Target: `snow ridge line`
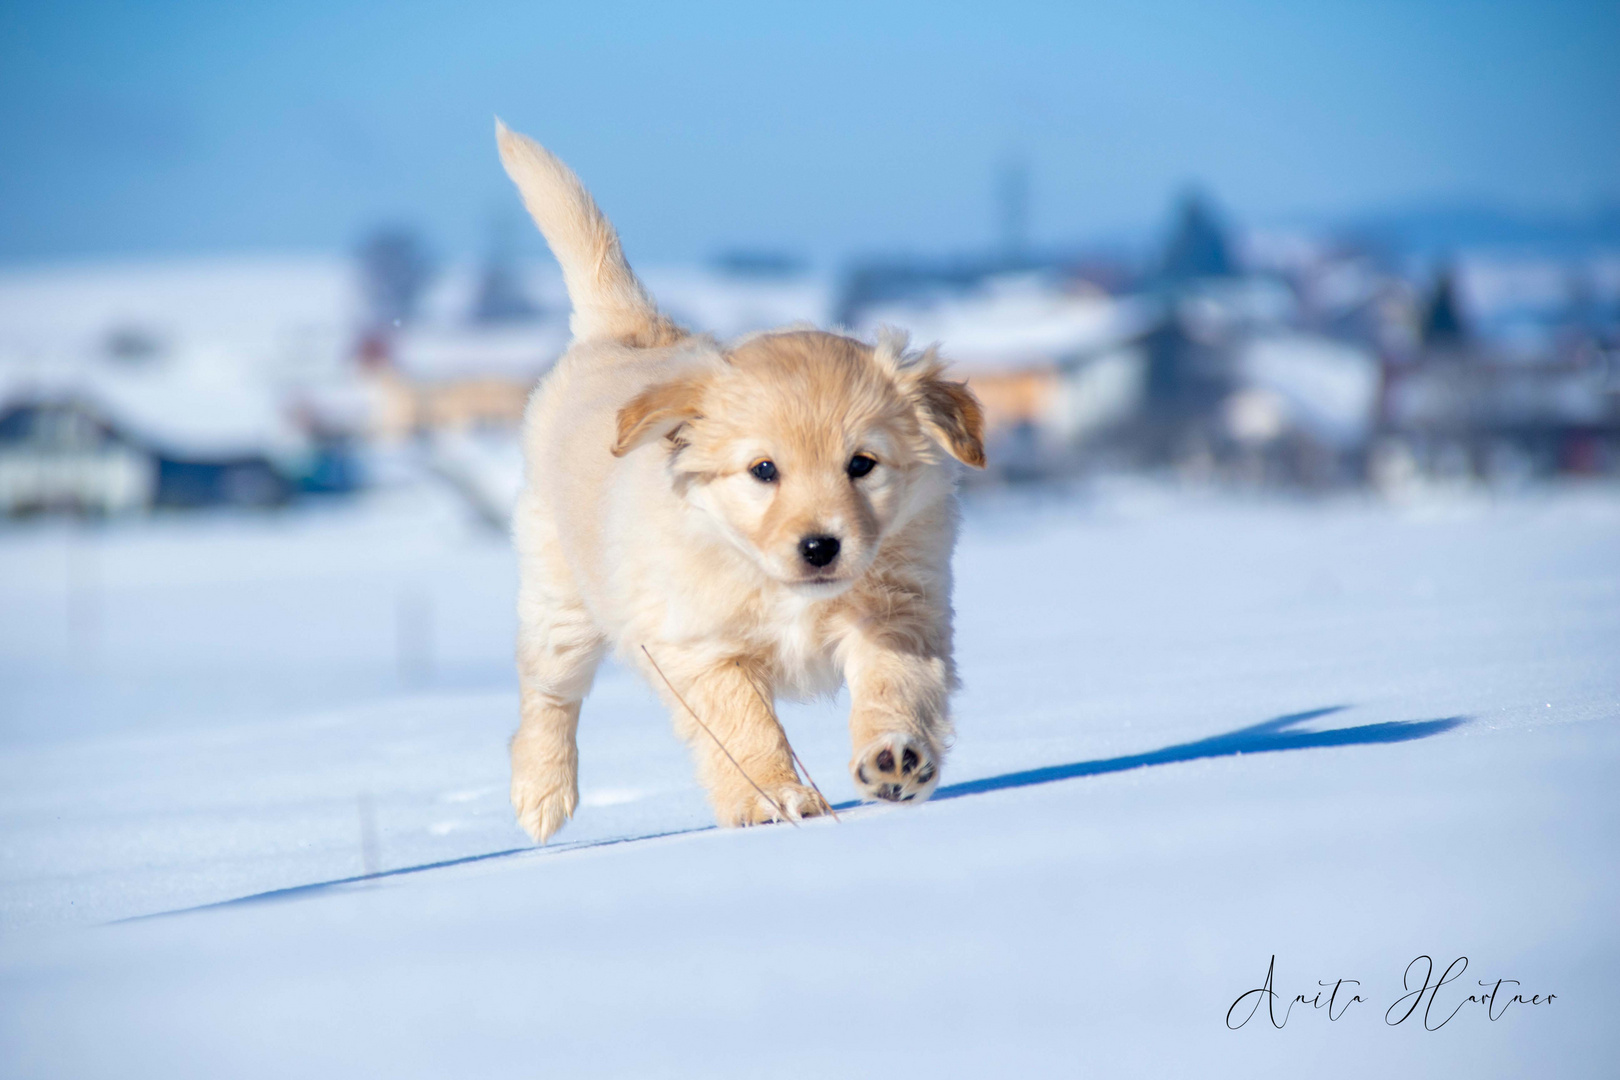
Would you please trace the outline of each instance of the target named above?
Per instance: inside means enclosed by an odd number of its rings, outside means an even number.
[[[939,787],[929,803],[987,793],[1157,765],[1284,750],[1382,744],[1412,741],[1449,731],[1469,721],[1464,716],[1412,721],[1392,721],[1321,730],[1290,730],[1300,723],[1343,711],[1350,706],[1336,705],[1285,715],[1222,734],[1145,753],[1022,770]],[[526,846],[326,881],[287,887],[221,901],[113,920],[109,925],[187,914],[212,909],[295,898],[337,888],[474,863],[521,856],[554,857],[592,849],[721,831],[715,824],[660,832],[544,846]],[[856,818],[896,808],[853,800],[831,806]]]
[[[337,888],[475,863],[520,856],[556,856],[589,849],[682,836],[717,830],[718,826],[708,825],[648,834],[625,836],[552,845],[534,845],[489,852],[317,882],[285,887],[239,897],[182,908],[131,916],[111,921],[108,925],[136,922],[221,908],[287,899]]]
[[[181,908],[136,915],[112,920],[106,926],[188,914],[214,909],[291,899],[328,890],[481,862],[525,856],[538,857],[557,857],[589,850],[721,831],[718,825],[704,825],[664,831],[558,844],[532,845],[472,855],[317,882],[285,887],[239,897]],[[833,809],[847,812],[864,807],[873,811],[887,809],[853,800],[833,805]]]

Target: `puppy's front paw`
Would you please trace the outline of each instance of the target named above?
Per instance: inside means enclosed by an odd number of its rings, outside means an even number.
[[[764,789],[771,801],[765,799],[750,785],[736,791],[724,806],[717,808],[717,819],[723,826],[749,826],[781,821],[785,815],[789,819],[798,820],[819,816],[826,813],[826,806],[811,788],[794,782],[764,783]]]
[[[535,842],[543,843],[572,816],[578,801],[577,783],[574,776],[540,770],[521,772],[514,770],[511,788],[511,801],[519,823]]]
[[[939,768],[935,753],[925,742],[904,733],[895,732],[884,735],[857,752],[852,762],[851,771],[859,790],[864,798],[898,802],[925,800],[933,794],[939,779]]]

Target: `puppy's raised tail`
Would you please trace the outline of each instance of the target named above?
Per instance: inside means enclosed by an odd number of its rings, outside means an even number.
[[[611,340],[644,348],[675,343],[687,333],[661,313],[625,260],[619,237],[577,176],[560,160],[534,140],[509,130],[497,117],[496,133],[500,157],[507,173],[517,187],[525,205],[560,263],[573,310],[569,326],[577,340]]]

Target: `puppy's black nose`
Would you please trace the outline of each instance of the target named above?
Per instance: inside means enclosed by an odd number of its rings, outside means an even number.
[[[838,556],[841,545],[837,538],[830,536],[810,536],[800,540],[799,551],[803,559],[813,567],[822,568],[832,563]]]

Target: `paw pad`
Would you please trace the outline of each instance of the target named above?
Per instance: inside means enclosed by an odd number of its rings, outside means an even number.
[[[923,742],[908,735],[896,733],[884,736],[856,754],[852,767],[852,773],[863,797],[893,802],[907,802],[926,798],[932,793],[938,770],[933,751]]]

